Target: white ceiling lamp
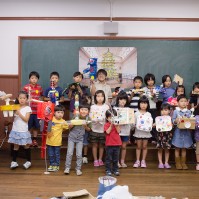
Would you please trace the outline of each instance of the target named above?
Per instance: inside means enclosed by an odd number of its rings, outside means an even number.
[[[114,35],[118,34],[118,22],[113,22],[112,19],[112,12],[113,8],[112,4],[113,6],[112,0],[108,0],[110,5],[110,21],[108,22],[104,22],[104,34]]]

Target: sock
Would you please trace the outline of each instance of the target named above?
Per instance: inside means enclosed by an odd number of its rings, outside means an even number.
[[[124,163],[124,160],[121,160],[121,164]]]
[[[25,153],[26,155],[27,161],[31,162],[31,152],[30,148],[26,148],[28,149],[25,149]]]
[[[13,150],[13,159],[12,159],[15,163],[17,158],[18,152],[18,150]]]

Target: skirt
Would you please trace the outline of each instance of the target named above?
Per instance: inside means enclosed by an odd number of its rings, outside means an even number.
[[[29,131],[27,132],[23,132],[11,131],[9,135],[8,143],[10,143],[24,146],[28,144],[32,144],[32,142],[31,135]]]

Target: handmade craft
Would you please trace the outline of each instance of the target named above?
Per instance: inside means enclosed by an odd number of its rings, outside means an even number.
[[[180,121],[177,125],[178,128],[181,129],[193,129],[191,130],[195,129],[196,125],[196,121],[195,117],[189,117],[191,118],[183,117],[179,119],[181,120]]]
[[[195,120],[196,123],[195,130],[199,130],[199,115],[196,115],[195,118],[196,122]]]
[[[117,114],[115,117],[114,115],[113,122],[115,124],[121,125],[126,124],[134,124],[135,122],[134,110],[130,108],[119,108],[115,107],[114,110],[116,110]]]
[[[169,97],[168,100],[168,104],[170,104],[172,106],[177,106],[178,105],[177,98],[171,97]]]
[[[171,117],[169,116],[159,116],[155,118],[156,128],[157,131],[160,132],[164,132],[171,131],[172,129],[172,124]]]
[[[153,120],[151,116],[143,115],[139,115],[137,118],[136,124],[136,128],[139,130],[146,131],[150,131],[152,130]]]

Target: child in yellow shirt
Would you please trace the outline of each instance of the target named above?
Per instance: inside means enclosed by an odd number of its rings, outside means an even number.
[[[55,105],[54,116],[52,122],[52,128],[50,133],[48,133],[46,142],[48,153],[50,164],[48,171],[57,171],[59,170],[60,160],[60,150],[62,143],[62,133],[64,129],[68,129],[68,126],[65,120],[63,119],[64,113],[65,108],[61,105],[57,105],[56,107]]]

